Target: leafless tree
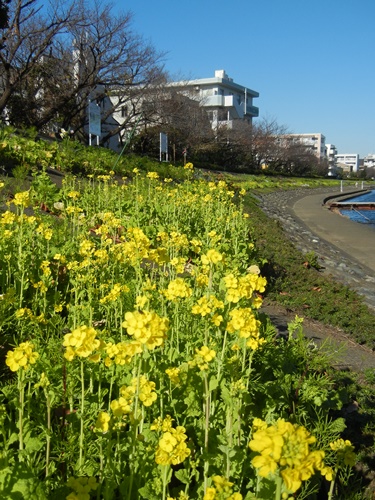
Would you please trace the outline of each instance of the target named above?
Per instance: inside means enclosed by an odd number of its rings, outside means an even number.
[[[10,0],[0,0],[0,29],[3,29],[7,27],[8,23],[9,10],[9,6]]]
[[[143,130],[134,141],[134,149],[143,154],[151,151],[154,156],[157,150],[159,132],[167,133],[171,150],[171,159],[180,160],[183,156],[183,152],[186,151],[190,159],[203,149],[215,138],[206,110],[202,106],[202,102],[196,99],[191,98],[183,85],[178,89],[169,87],[168,80],[162,80],[160,85],[151,86],[143,97],[143,104],[142,108],[144,113]]]
[[[162,54],[157,53],[153,47],[132,31],[132,13],[114,13],[112,5],[95,0],[91,2],[82,0],[65,4],[65,0],[55,0],[48,9],[42,8],[37,0],[11,0],[11,20],[7,29],[3,30],[3,41],[5,48],[0,51],[0,68],[3,94],[0,100],[0,112],[15,101],[26,111],[22,116],[39,129],[55,120],[65,128],[70,127],[80,134],[84,133],[87,116],[88,100],[94,100],[101,105],[102,117],[104,125],[104,141],[117,134],[142,111],[137,103],[148,87],[154,84],[162,75]],[[116,111],[122,111],[127,107],[126,118],[118,121],[112,117]]]
[[[0,113],[2,113],[15,93],[21,93],[23,85],[37,66],[39,66],[44,55],[48,54],[58,36],[64,34],[72,22],[77,22],[76,9],[71,5],[59,0],[48,8],[43,8],[38,0],[10,0],[8,7],[8,22],[0,28],[1,39],[0,52],[0,82],[2,94],[0,96]]]

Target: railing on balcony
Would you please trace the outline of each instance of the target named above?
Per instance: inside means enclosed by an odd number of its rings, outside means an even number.
[[[213,107],[231,107],[235,109],[238,115],[241,119],[245,114],[244,109],[244,101],[239,102],[235,96],[231,95],[221,96],[223,95],[216,95],[212,96],[207,96],[204,98],[203,105]],[[259,108],[251,105],[247,104],[246,109],[246,114],[257,117],[259,114]]]
[[[251,105],[247,105],[246,110],[247,114],[249,114],[253,116],[258,116],[259,114],[259,108]]]

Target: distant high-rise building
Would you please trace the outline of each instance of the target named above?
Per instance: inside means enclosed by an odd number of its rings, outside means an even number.
[[[325,136],[321,133],[303,133],[301,134],[285,134],[281,137],[287,141],[305,146],[307,150],[311,151],[318,159],[322,160],[326,157],[326,153]]]

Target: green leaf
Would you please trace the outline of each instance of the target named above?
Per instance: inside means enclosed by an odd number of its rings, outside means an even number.
[[[31,500],[47,500],[47,496],[39,479],[35,477],[35,474],[30,471],[25,464],[17,464],[12,468],[8,467],[0,472],[0,486],[1,498],[8,498],[14,500],[22,500],[26,499]]]
[[[138,488],[138,492],[142,498],[149,500],[160,500],[160,492],[158,495],[155,491],[155,490],[154,486],[152,482],[148,482],[145,486],[139,489]]]
[[[214,376],[212,376],[209,381],[209,390],[210,392],[214,390],[218,387],[218,381],[216,377]]]
[[[187,470],[185,469],[179,469],[181,470],[177,470],[174,474],[177,479],[184,484],[190,484],[190,477]]]
[[[38,452],[44,445],[43,441],[40,440],[40,439],[33,437],[29,438],[25,441],[25,449],[29,452]]]

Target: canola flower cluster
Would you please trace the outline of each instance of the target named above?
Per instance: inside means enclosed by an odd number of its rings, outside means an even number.
[[[196,353],[193,360],[190,364],[192,366],[197,365],[201,371],[203,371],[208,370],[209,366],[209,364],[216,356],[216,351],[212,349],[211,349],[207,346],[205,345],[200,348],[196,348],[195,351]]]
[[[258,274],[259,272],[259,268],[255,267],[254,272],[249,273],[244,276],[237,276],[233,273],[228,274],[223,278],[227,291],[226,297],[228,302],[237,303],[243,298],[248,299],[253,299],[254,293],[257,292],[262,293],[265,291],[266,279]],[[262,302],[256,297],[253,301],[253,307],[259,308]]]
[[[306,481],[318,471],[325,475],[331,476],[332,472],[330,468],[326,467],[323,461],[325,454],[323,450],[310,450],[310,446],[316,442],[316,438],[309,433],[307,429],[302,426],[288,422],[283,419],[279,419],[274,425],[268,425],[260,419],[255,419],[253,423],[255,431],[249,444],[250,449],[259,454],[254,457],[251,462],[254,467],[258,469],[259,476],[264,477],[268,477],[280,473],[286,493],[295,493],[301,486],[303,481]]]
[[[69,361],[71,361],[76,357],[86,358],[92,355],[94,351],[98,350],[101,345],[101,341],[96,338],[97,332],[94,328],[83,325],[64,336],[63,346],[67,348],[63,356]]]
[[[151,406],[157,399],[157,394],[155,390],[156,386],[155,382],[149,381],[143,374],[142,376],[133,378],[129,386],[121,386],[119,391],[120,395],[118,399],[111,401],[110,407],[115,417],[121,418],[131,413],[133,409],[133,404],[137,391],[139,399],[145,407]]]
[[[345,440],[340,438],[340,439],[330,443],[330,448],[335,452],[336,456],[336,461],[339,467],[343,465],[349,466],[353,466],[356,461],[356,455],[354,449],[354,447],[350,441],[351,440]]]
[[[122,341],[116,344],[111,342],[105,343],[104,351],[106,355],[104,358],[104,363],[106,367],[110,367],[114,363],[116,365],[123,366],[130,363],[135,355],[142,353],[143,349],[142,343],[138,341]]]
[[[187,438],[185,427],[181,426],[173,427],[173,420],[169,415],[163,420],[159,419],[151,426],[151,430],[161,430],[163,433],[159,441],[155,454],[155,462],[160,465],[176,465],[181,463],[190,456],[191,451],[186,442]]]
[[[238,492],[233,492],[234,483],[229,481],[225,477],[218,475],[212,476],[212,482],[214,485],[207,488],[202,500],[242,500],[243,498],[242,494]]]
[[[134,311],[125,313],[125,321],[121,324],[126,329],[128,334],[145,346],[150,350],[152,350],[162,345],[166,337],[166,333],[169,326],[169,319],[161,317],[153,311]]]
[[[192,314],[199,315],[203,317],[203,318],[211,313],[215,313],[218,309],[223,310],[224,308],[224,302],[218,299],[212,293],[208,296],[206,295],[202,296],[192,308],[191,310]],[[221,323],[220,319],[223,320],[221,315],[219,319],[216,314],[214,321]]]
[[[67,486],[74,490],[67,497],[66,495],[66,500],[90,500],[91,496],[90,493],[97,490],[99,484],[95,477],[80,477],[76,478],[74,477],[70,477],[67,482]]]
[[[39,354],[33,350],[35,345],[28,341],[20,343],[14,350],[7,352],[6,359],[6,364],[10,369],[11,371],[15,372],[21,369],[27,370],[31,364],[35,364],[39,356]]]
[[[164,296],[171,301],[176,301],[180,298],[188,298],[192,295],[192,291],[191,287],[187,284],[183,278],[177,278],[169,282],[167,289],[163,291]]]
[[[265,342],[265,339],[260,337],[260,321],[256,319],[251,308],[240,308],[231,310],[229,314],[231,318],[227,325],[227,331],[230,333],[238,332],[239,337],[247,339],[246,345],[253,350],[255,350]]]

